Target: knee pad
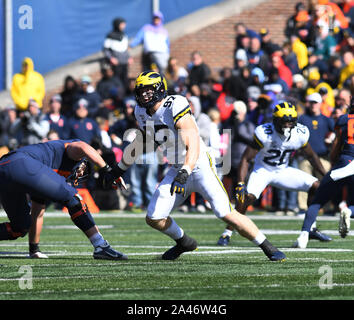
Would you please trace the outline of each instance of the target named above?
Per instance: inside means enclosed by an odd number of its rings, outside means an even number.
[[[77,227],[84,232],[91,228],[91,227],[95,226],[95,223],[92,216],[82,198],[79,194],[77,194],[73,197],[78,201],[76,201],[71,200],[70,203],[74,203],[76,202],[76,204],[72,205],[67,205],[69,214],[70,214],[72,220]]]
[[[10,223],[6,222],[4,224],[8,235],[8,239],[10,240],[14,240],[20,237],[24,237],[28,232],[29,228],[29,225],[28,228],[24,227],[13,227]]]

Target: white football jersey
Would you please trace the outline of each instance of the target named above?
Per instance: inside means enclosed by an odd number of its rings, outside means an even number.
[[[273,123],[267,123],[256,127],[254,134],[254,139],[259,146],[260,150],[255,157],[255,164],[254,168],[264,167],[269,170],[279,170],[288,167],[290,157],[293,152],[305,146],[308,142],[310,134],[307,127],[298,123],[291,131],[290,138],[286,138],[277,132],[274,127]]]
[[[160,146],[170,164],[183,165],[184,163],[186,153],[186,149],[175,126],[182,117],[187,114],[191,114],[191,109],[188,100],[184,97],[180,95],[170,95],[165,98],[157,111],[152,115],[147,114],[147,109],[136,105],[134,112],[139,128],[142,129],[146,137],[147,149],[152,150],[152,145],[155,143]],[[201,138],[200,137],[200,154],[207,149]]]

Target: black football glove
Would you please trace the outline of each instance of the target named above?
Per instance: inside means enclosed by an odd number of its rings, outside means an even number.
[[[248,194],[246,186],[244,183],[245,182],[239,182],[236,187],[235,189],[236,195],[235,193],[236,200],[237,200],[239,204],[244,204],[247,193]]]
[[[100,184],[104,190],[117,189],[118,184],[119,185],[126,189],[126,187],[124,181],[121,177],[125,172],[125,171],[120,168],[119,168],[118,164],[115,164],[115,165],[111,167],[108,165],[104,166],[103,168],[99,169]]]
[[[178,194],[182,194],[184,197],[186,193],[186,183],[189,176],[189,175],[187,171],[188,170],[183,169],[179,170],[171,185],[170,192],[172,196],[174,193]]]
[[[90,174],[91,170],[91,165],[89,161],[85,158],[84,158],[76,164],[73,168],[70,175],[66,178],[66,181],[72,183],[76,188],[79,184],[79,183],[83,182],[87,180]]]

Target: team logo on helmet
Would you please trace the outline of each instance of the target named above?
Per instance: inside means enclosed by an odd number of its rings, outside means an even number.
[[[147,108],[151,108],[159,101],[160,101],[167,96],[167,83],[164,77],[158,73],[153,71],[145,71],[140,74],[137,78],[135,84],[135,93],[136,99],[140,106]]]
[[[297,112],[295,106],[289,102],[283,102],[275,106],[273,113],[273,123],[276,130],[278,132],[283,135],[287,136],[289,135],[290,137],[290,133],[291,129],[295,127],[297,123]],[[291,126],[285,126],[285,123],[291,123]]]

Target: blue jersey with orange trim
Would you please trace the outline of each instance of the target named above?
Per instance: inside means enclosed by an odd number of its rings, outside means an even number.
[[[55,140],[37,144],[29,145],[20,148],[15,151],[17,152],[21,152],[26,154],[58,172],[61,175],[65,176],[69,175],[72,169],[78,162],[69,158],[65,152],[67,144],[73,142],[80,141],[76,139],[74,140]]]
[[[353,157],[354,157],[354,114],[347,114],[340,116],[340,117],[337,121],[335,127],[336,131],[340,129],[342,139],[340,143],[341,143],[342,147],[341,150],[341,154],[349,155]]]

